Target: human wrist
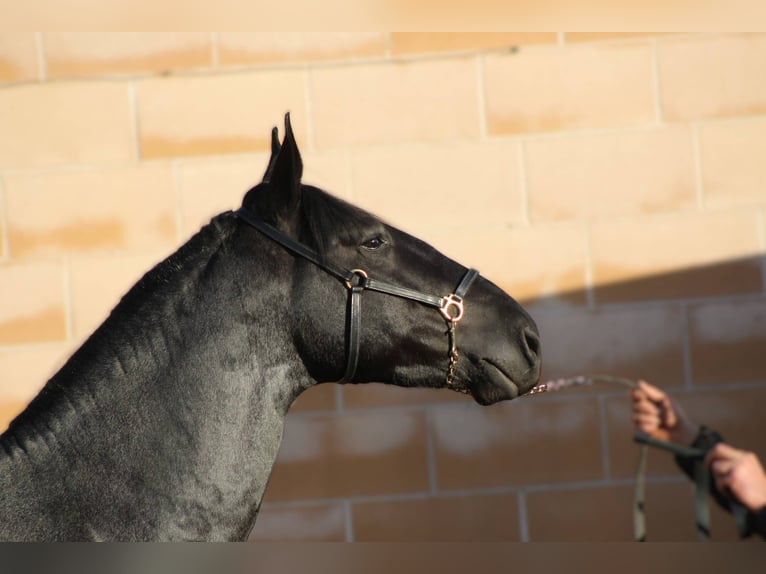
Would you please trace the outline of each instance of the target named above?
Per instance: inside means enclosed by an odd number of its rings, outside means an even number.
[[[690,422],[681,423],[669,433],[672,442],[686,446],[688,446],[695,442],[701,430],[701,426]]]

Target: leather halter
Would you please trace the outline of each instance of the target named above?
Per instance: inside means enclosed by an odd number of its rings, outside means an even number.
[[[455,327],[464,315],[463,299],[479,273],[476,269],[467,269],[454,292],[444,297],[432,295],[369,277],[366,271],[359,269],[350,270],[326,261],[316,252],[291,238],[259,218],[243,206],[234,213],[245,222],[294,254],[300,256],[341,281],[347,287],[349,294],[346,332],[347,334],[347,356],[345,373],[337,383],[351,382],[356,372],[359,356],[361,324],[361,295],[366,290],[378,292],[414,301],[438,309],[448,326],[449,344],[449,365],[447,373],[447,386],[464,393],[468,393],[468,388],[457,386],[454,380],[456,364],[459,356],[455,339]]]

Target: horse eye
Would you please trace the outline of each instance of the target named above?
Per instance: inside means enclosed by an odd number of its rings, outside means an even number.
[[[364,248],[370,250],[376,250],[381,248],[386,242],[382,237],[376,236],[365,241],[360,245]]]

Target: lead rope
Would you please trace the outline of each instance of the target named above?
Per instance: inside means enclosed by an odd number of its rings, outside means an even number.
[[[641,444],[639,459],[635,476],[633,511],[634,541],[646,542],[645,492],[646,488],[646,474],[649,445],[661,448],[679,456],[694,459],[695,498],[696,532],[698,541],[707,541],[710,537],[710,518],[708,502],[709,476],[702,463],[707,452],[706,450],[682,446],[654,438],[637,430],[634,434],[634,441]],[[638,383],[631,379],[606,375],[595,375],[590,377],[582,376],[553,380],[538,385],[524,396],[531,396],[547,392],[557,391],[566,388],[597,383],[617,384],[632,389],[639,388]]]

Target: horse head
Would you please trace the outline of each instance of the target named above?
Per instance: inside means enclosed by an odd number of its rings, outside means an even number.
[[[471,395],[478,403],[486,405],[516,397],[530,390],[538,382],[541,366],[539,332],[533,320],[515,300],[484,277],[476,278],[463,266],[446,257],[426,243],[317,188],[302,183],[302,159],[287,115],[285,119],[285,136],[280,145],[276,127],[272,132],[272,154],[262,182],[246,193],[241,214],[276,230],[276,242],[296,244],[291,261],[290,316],[287,320],[295,347],[311,377],[318,382],[382,382],[407,387],[449,387]],[[460,286],[466,293],[455,294],[462,279],[469,284]]]

